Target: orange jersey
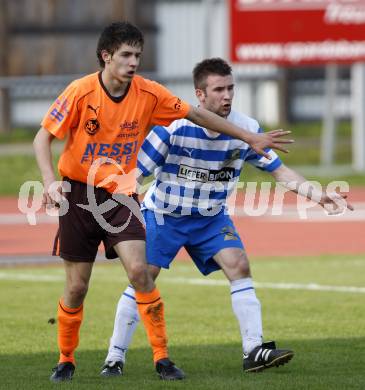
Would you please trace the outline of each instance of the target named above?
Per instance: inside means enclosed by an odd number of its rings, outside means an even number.
[[[123,172],[127,173],[136,168],[137,154],[151,126],[156,125],[168,126],[174,120],[186,117],[189,110],[189,104],[172,95],[168,90],[158,83],[145,79],[140,76],[134,76],[127,92],[124,97],[116,98],[111,96],[103,84],[100,71],[72,82],[55,101],[44,118],[41,125],[57,138],[61,139],[68,135],[68,139],[58,164],[58,168],[61,176],[66,176],[74,180],[86,183],[91,164],[98,159],[113,159],[113,163],[107,162],[102,164],[98,169],[93,183],[88,183],[96,186],[109,176],[115,174],[119,175]],[[115,190],[115,183],[110,182],[100,185],[111,193]]]

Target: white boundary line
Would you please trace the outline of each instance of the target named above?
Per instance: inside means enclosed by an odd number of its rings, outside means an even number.
[[[307,284],[293,283],[280,283],[259,282],[255,283],[254,282],[255,288],[264,289],[291,290],[316,291],[329,292],[356,293],[365,294],[365,287],[345,286],[339,286],[323,285],[312,283]],[[36,282],[60,282],[64,281],[64,275],[51,275],[47,274],[35,275],[28,273],[20,273],[0,272],[0,280],[5,280],[12,281],[10,280]],[[177,284],[183,284],[205,286],[229,286],[228,281],[224,280],[217,280],[197,278],[172,277],[172,278],[163,277],[158,280],[162,283]],[[126,279],[122,277],[117,280]]]
[[[281,283],[259,282],[254,283],[255,288],[264,289],[294,290],[319,291],[341,292],[352,293],[365,293],[365,287],[343,286],[339,286],[323,285],[312,283],[307,284],[293,283]],[[161,278],[160,281],[161,282],[183,284],[200,285],[217,286],[228,286],[228,281],[224,280],[216,280],[196,278]]]
[[[49,275],[45,274],[41,275],[34,275],[26,273],[16,273],[0,272],[0,280],[15,281],[41,282],[60,282],[64,281],[65,277],[62,275]]]

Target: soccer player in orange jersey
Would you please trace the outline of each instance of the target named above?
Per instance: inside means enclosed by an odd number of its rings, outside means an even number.
[[[102,70],[72,82],[56,100],[43,119],[41,127],[34,140],[35,153],[44,183],[44,204],[50,206],[68,205],[68,213],[60,213],[58,234],[55,241],[55,251],[63,260],[66,276],[65,289],[58,306],[58,343],[60,351],[59,361],[50,379],[54,382],[71,380],[75,369],[74,352],[79,342],[79,330],[83,316],[83,302],[86,295],[93,266],[99,244],[103,242],[107,258],[119,258],[136,292],[135,296],[139,312],[152,348],[155,367],[160,378],[165,380],[184,379],[184,373],[170,361],[168,354],[163,302],[148,270],[145,258],[145,231],[138,212],[131,212],[133,202],[138,205],[137,195],[131,193],[115,201],[115,189],[119,191],[124,178],[128,179],[136,165],[137,153],[151,125],[167,126],[173,121],[184,117],[201,126],[246,141],[258,154],[267,155],[264,148],[274,148],[284,151],[283,144],[293,142],[280,137],[289,133],[281,130],[258,135],[242,129],[206,110],[194,107],[176,97],[160,84],[143,78],[136,74],[143,48],[143,35],[136,27],[126,22],[117,22],[106,27],[99,38],[97,54]],[[62,185],[55,188],[55,173],[52,165],[51,144],[55,137],[61,139],[67,136],[67,142],[58,164],[59,172],[63,179]],[[90,188],[96,207],[89,207],[86,203],[90,202]]]

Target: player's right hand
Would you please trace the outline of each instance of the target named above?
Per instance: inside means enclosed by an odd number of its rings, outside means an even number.
[[[319,203],[326,211],[328,215],[342,215],[347,209],[353,211],[354,211],[354,206],[347,202],[347,195],[342,193],[333,192],[331,193],[323,194]]]
[[[42,201],[42,205],[47,208],[51,208],[56,207],[58,208],[63,199],[62,196],[62,187],[59,182],[53,181],[49,181],[51,182],[45,182],[44,185],[43,197]]]
[[[278,150],[283,152],[288,153],[287,149],[283,147],[283,144],[291,144],[295,141],[292,139],[280,138],[287,135],[291,133],[291,131],[285,131],[281,129],[273,130],[268,132],[255,134],[255,137],[250,143],[251,148],[258,154],[263,156],[271,160],[271,156],[267,153],[265,149],[269,148]]]

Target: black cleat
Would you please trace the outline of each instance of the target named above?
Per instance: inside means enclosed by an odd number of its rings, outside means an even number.
[[[161,359],[156,362],[156,370],[161,380],[181,380],[185,378],[185,375],[183,371],[177,367],[175,365],[170,359],[167,358]]]
[[[122,376],[123,374],[123,365],[124,365],[122,361],[107,361],[102,368],[100,375],[104,377],[109,377]]]
[[[294,352],[290,350],[283,350],[277,349],[274,341],[264,343],[260,346],[255,347],[248,355],[244,355],[243,366],[243,370],[246,372],[258,372],[264,369],[282,365],[289,362],[294,356]]]
[[[60,363],[54,368],[53,369],[53,373],[50,378],[51,383],[52,382],[56,382],[71,381],[75,370],[75,367],[73,363],[69,362],[63,362],[65,363]]]

